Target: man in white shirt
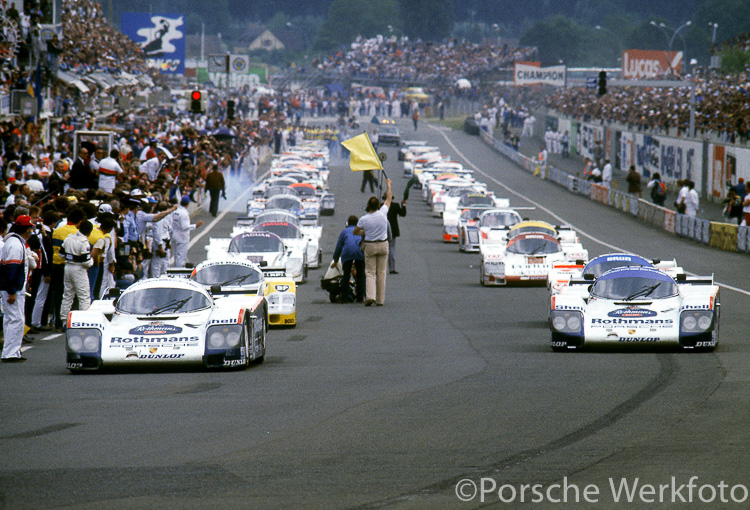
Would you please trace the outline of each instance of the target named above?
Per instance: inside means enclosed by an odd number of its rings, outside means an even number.
[[[112,193],[117,183],[117,176],[123,172],[123,171],[118,161],[119,157],[119,151],[115,150],[111,150],[109,157],[102,159],[99,163],[99,188],[108,193]]]
[[[685,200],[686,209],[685,214],[689,217],[696,217],[699,210],[699,196],[697,192],[694,188],[695,183],[691,180],[688,180],[687,183],[688,192],[687,192]]]
[[[602,170],[602,183],[605,187],[609,188],[611,187],[612,175],[613,170],[610,161],[606,158],[605,164]]]
[[[354,230],[353,235],[364,235],[364,248],[366,283],[366,293],[365,306],[370,306],[375,302],[379,307],[384,305],[388,254],[388,233],[389,225],[387,214],[392,201],[391,179],[386,178],[387,191],[385,201],[381,207],[377,197],[371,197],[368,201],[366,208],[367,214],[360,218]]]
[[[187,206],[190,202],[189,196],[183,196],[180,203],[180,207],[173,213],[172,220],[172,233],[171,244],[174,260],[172,267],[185,267],[190,236],[191,231],[202,226],[204,222],[202,220],[195,224],[190,224],[190,218]]]

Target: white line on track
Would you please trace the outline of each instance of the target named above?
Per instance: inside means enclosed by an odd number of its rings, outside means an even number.
[[[566,224],[570,225],[581,235],[593,241],[614,251],[636,255],[629,251],[601,240],[592,235],[587,233],[569,222],[548,208],[524,195],[514,190],[502,182],[486,173],[467,158],[453,143],[447,136],[443,130],[429,124],[425,123],[432,129],[438,132],[461,159],[465,161],[467,165],[488,179],[500,186],[511,194],[516,196],[534,205],[560,222],[560,224]],[[719,286],[745,295],[750,297],[750,291],[742,289],[729,285],[718,282],[714,282]],[[689,273],[685,273],[691,276],[696,276],[695,274]]]

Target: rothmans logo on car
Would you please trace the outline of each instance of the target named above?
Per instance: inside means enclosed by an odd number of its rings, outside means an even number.
[[[182,332],[182,328],[177,326],[166,324],[162,322],[153,322],[146,325],[142,325],[130,330],[128,334],[153,335],[159,335],[174,334]]]
[[[657,315],[657,313],[651,310],[633,307],[626,308],[616,309],[608,313],[608,317],[653,317]]]

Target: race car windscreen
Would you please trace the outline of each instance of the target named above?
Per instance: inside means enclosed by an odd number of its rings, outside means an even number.
[[[292,188],[296,194],[300,197],[313,197],[317,194],[315,188],[306,186],[297,186]]]
[[[607,278],[606,277],[597,279],[593,285],[591,292],[592,296],[600,298],[627,301],[638,299],[661,299],[671,297],[677,295],[678,291],[676,282],[664,274],[665,278],[657,277],[650,277],[628,276],[624,275],[619,277]]]
[[[256,269],[244,265],[232,264],[216,264],[200,268],[193,277],[193,280],[203,285],[209,286],[214,285],[228,286],[237,285],[251,285],[260,282],[262,278],[262,273]]]
[[[184,313],[205,309],[210,306],[210,300],[206,295],[190,289],[180,288],[148,287],[125,292],[116,302],[116,308],[118,312],[130,314],[145,315]]]
[[[459,207],[465,207],[479,205],[487,205],[489,206],[493,205],[493,201],[491,197],[483,194],[466,194],[462,195],[459,201]]]
[[[259,231],[271,232],[283,239],[299,239],[303,237],[298,227],[289,223],[283,222],[269,222],[258,225],[254,230]]]
[[[505,226],[512,226],[520,222],[520,220],[517,215],[510,212],[486,212],[480,218],[480,222],[479,226],[482,227],[495,228]]]
[[[279,195],[288,195],[294,193],[294,189],[289,186],[280,186],[275,185],[268,188],[265,194],[266,198],[270,198]]]
[[[231,253],[266,253],[283,252],[284,248],[283,243],[277,238],[265,235],[240,235],[232,239],[228,251]]]
[[[460,197],[465,194],[469,192],[474,191],[470,188],[451,188],[446,191],[446,196],[455,197]]]
[[[282,209],[291,211],[295,210],[299,210],[301,207],[301,203],[299,199],[295,196],[291,197],[287,195],[280,195],[270,198],[266,205],[267,208],[271,208]]]
[[[532,236],[534,235],[516,239],[509,243],[506,251],[510,253],[532,255],[540,255],[557,253],[562,251],[561,247],[559,243],[542,235],[536,236]]]

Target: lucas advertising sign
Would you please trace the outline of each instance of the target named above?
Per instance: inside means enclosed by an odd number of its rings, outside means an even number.
[[[623,79],[647,79],[662,78],[668,75],[681,75],[683,70],[683,52],[643,50],[625,50],[623,53],[623,68],[622,73]]]

